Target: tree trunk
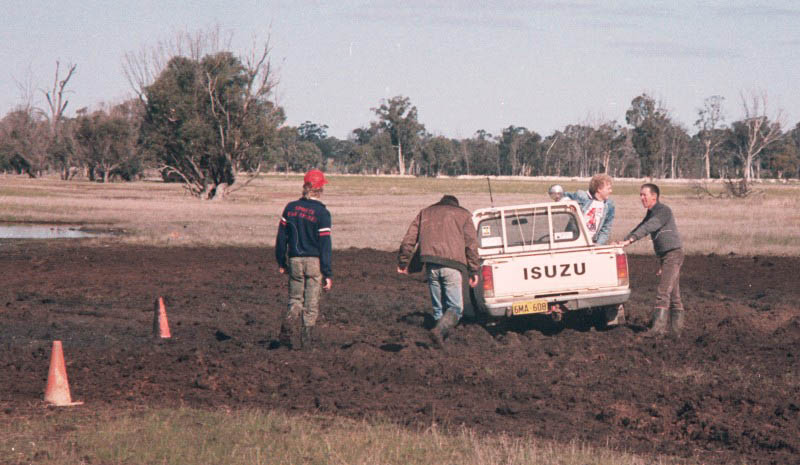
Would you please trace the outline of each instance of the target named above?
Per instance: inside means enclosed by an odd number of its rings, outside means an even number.
[[[400,176],[405,174],[405,165],[402,150],[402,143],[398,141],[397,149],[398,157],[398,166]]]

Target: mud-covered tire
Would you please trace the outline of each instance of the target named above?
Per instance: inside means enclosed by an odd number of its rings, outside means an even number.
[[[611,305],[609,306],[597,307],[592,310],[592,318],[594,327],[599,330],[606,330],[625,324],[625,320],[624,307],[621,305]]]

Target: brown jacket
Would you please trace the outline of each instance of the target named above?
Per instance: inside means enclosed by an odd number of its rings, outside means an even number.
[[[470,275],[478,274],[479,267],[478,244],[477,236],[470,212],[445,198],[439,202],[421,210],[409,227],[402,241],[398,255],[398,266],[404,269],[409,266],[417,244],[421,262],[439,264],[464,271],[468,271]]]

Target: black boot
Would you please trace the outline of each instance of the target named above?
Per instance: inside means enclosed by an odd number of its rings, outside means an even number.
[[[685,313],[683,309],[670,309],[670,331],[674,337],[680,337],[684,325]]]
[[[669,317],[666,309],[662,308],[655,308],[652,314],[650,328],[648,335],[653,336],[661,336],[665,334],[667,330],[668,322]]]

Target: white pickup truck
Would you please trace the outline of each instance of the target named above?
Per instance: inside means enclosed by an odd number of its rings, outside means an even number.
[[[595,246],[587,231],[578,204],[570,200],[480,209],[473,211],[473,221],[477,231],[481,263],[480,282],[470,293],[471,299],[465,299],[466,314],[496,318],[535,314],[548,314],[556,321],[566,312],[580,310],[602,311],[602,324],[614,323],[630,295],[627,258],[622,248],[617,246]]]

